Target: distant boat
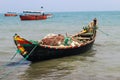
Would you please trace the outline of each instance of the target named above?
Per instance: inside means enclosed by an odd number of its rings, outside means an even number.
[[[17,13],[13,12],[8,12],[3,15],[5,16],[17,16]]]
[[[23,11],[24,14],[22,15],[20,15],[20,19],[23,20],[44,20],[53,15],[51,14],[46,14],[39,12],[26,11]]]
[[[28,15],[20,15],[20,19],[23,20],[43,20],[47,19],[47,16],[43,15],[45,16],[41,15],[32,15],[28,14],[30,15],[26,14]]]
[[[13,37],[14,41],[19,53],[27,60],[34,62],[37,61],[45,60],[47,59],[58,58],[66,56],[75,55],[83,53],[89,50],[90,50],[94,43],[97,31],[96,32],[97,27],[96,29],[97,20],[95,18],[92,23],[93,23],[92,26],[88,26],[84,28],[83,29],[82,31],[78,32],[78,33],[71,36],[65,36],[61,34],[50,34],[46,36],[42,39],[40,41],[32,40],[28,40],[24,38],[23,38],[17,34],[16,33]]]

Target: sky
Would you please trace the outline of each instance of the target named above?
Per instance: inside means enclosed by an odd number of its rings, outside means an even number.
[[[41,9],[42,11],[41,6],[43,6],[43,9],[44,11],[49,12],[66,12],[70,11],[68,12],[75,11],[120,11],[120,0],[0,0],[0,13],[5,12],[21,12],[26,10],[35,11],[41,11]]]

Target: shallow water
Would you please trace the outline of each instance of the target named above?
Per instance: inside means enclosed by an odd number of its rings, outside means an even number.
[[[120,72],[120,53],[119,55],[120,49],[120,32],[120,22],[119,24],[120,18],[120,12],[63,12],[61,13],[53,13],[53,17],[50,18],[46,20],[39,21],[20,21],[19,16],[15,17],[4,17],[2,13],[0,15],[0,56],[0,80],[52,80],[120,80],[120,76],[119,78]],[[80,31],[82,27],[86,25],[95,17],[97,18],[99,23],[98,26],[99,27],[95,43],[94,44],[92,49],[84,54],[72,56],[61,58],[44,61],[35,63],[30,63],[32,62],[22,60],[23,58],[18,54],[11,62],[10,60],[15,53],[16,52],[16,48],[15,46],[12,38],[15,33],[17,33],[29,40],[39,40],[49,33],[60,33],[64,35],[66,34],[66,32],[70,34],[73,34]]]

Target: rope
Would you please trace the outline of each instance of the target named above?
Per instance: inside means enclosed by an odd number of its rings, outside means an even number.
[[[120,38],[120,37],[117,36],[113,36],[99,29],[98,30],[107,36],[111,37],[109,38],[114,38],[119,40]]]
[[[107,33],[106,33],[100,29],[98,27],[98,30],[107,36],[111,36]]]
[[[10,60],[10,61],[14,59],[18,52],[19,51],[17,51]]]
[[[24,58],[19,63],[19,66],[23,61],[27,60],[27,58],[32,54],[33,51],[35,50],[35,49],[38,45],[35,45],[35,47],[30,51],[30,53]],[[9,71],[10,72],[4,73],[2,74],[3,76],[0,76],[0,79],[4,79],[8,75],[13,72],[12,71]],[[15,70],[15,68],[13,70]],[[18,67],[20,67],[18,66]],[[14,56],[13,56],[14,57]],[[12,59],[12,58],[11,59]],[[17,68],[17,67],[16,67]]]
[[[0,70],[4,69],[11,61],[12,63],[12,61],[17,54],[19,52],[16,52],[12,57],[9,62],[8,62],[5,64],[1,65]]]

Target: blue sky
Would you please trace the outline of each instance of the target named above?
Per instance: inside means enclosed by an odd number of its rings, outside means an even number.
[[[42,10],[41,9],[41,6],[45,7],[42,9],[47,12],[59,12],[64,11],[62,12],[67,11],[120,11],[120,0],[0,0],[0,12],[10,12],[8,11],[15,12],[21,12],[25,10],[38,11]]]

